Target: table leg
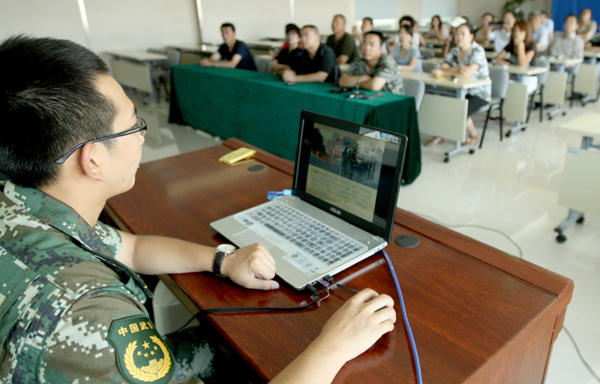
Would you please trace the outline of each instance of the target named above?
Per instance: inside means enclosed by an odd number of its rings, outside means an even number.
[[[569,213],[567,218],[558,226],[553,230],[558,233],[556,240],[557,242],[562,243],[566,241],[567,239],[564,233],[569,227],[576,223],[582,224],[584,220],[584,213],[582,212],[576,211],[572,209],[569,209]]]
[[[462,151],[469,150],[469,154],[474,154],[475,152],[475,145],[471,144],[467,145],[463,145],[461,142],[457,141],[455,143],[455,149],[445,153],[444,163],[445,162],[449,162],[451,156]]]

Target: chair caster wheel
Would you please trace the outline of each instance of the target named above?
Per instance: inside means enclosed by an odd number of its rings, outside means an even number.
[[[552,116],[548,116],[548,120],[553,120],[553,117]]]
[[[469,154],[474,154],[475,153],[475,149],[470,149],[469,152]]]
[[[576,222],[578,224],[583,224],[585,222],[585,218],[583,217],[579,218]]]
[[[505,136],[508,138],[509,137],[510,137],[512,132],[510,131],[508,131]]]
[[[567,112],[562,112],[562,115],[565,116],[566,116]]]
[[[450,159],[447,155],[444,159],[445,164],[446,163],[449,163]]]
[[[566,242],[567,238],[565,235],[561,234],[559,234],[556,238],[556,240],[557,242],[562,244],[562,243]]]

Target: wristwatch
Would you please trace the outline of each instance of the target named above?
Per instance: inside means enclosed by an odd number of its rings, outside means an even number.
[[[224,277],[221,272],[222,263],[225,257],[226,256],[235,252],[237,248],[233,245],[229,244],[222,244],[216,247],[215,257],[213,263],[213,269],[212,267],[214,273],[219,276]]]

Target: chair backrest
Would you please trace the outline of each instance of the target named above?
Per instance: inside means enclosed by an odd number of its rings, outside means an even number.
[[[435,57],[435,51],[425,48],[421,48],[420,51],[423,60],[424,59],[429,59]]]
[[[440,68],[440,63],[435,61],[429,60],[422,60],[422,68],[423,72],[431,73],[432,70]]]
[[[489,66],[489,75],[492,82],[492,98],[496,98],[505,99],[507,93],[509,81],[509,73],[504,67]]]
[[[422,103],[425,92],[425,85],[423,81],[418,79],[402,78],[403,83],[404,93],[409,96],[413,96],[415,99],[416,110],[419,111]]]

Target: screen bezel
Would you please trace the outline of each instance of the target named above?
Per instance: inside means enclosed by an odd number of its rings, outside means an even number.
[[[405,159],[408,138],[404,135],[374,127],[302,110],[293,185],[293,194],[305,201],[368,232],[380,237],[389,243],[391,239],[394,222],[403,167]],[[305,156],[310,157],[310,151],[302,151],[303,140],[308,134],[308,130],[313,129],[315,123],[324,125],[354,134],[360,135],[361,128],[365,128],[373,131],[377,131],[398,137],[399,141],[398,148],[399,153],[396,162],[396,167],[393,178],[392,187],[390,191],[392,204],[388,207],[385,218],[386,224],[384,227],[374,224],[334,205],[309,194],[303,190],[299,190],[300,177],[305,175],[302,174],[301,164],[308,164],[310,159],[300,157]]]

